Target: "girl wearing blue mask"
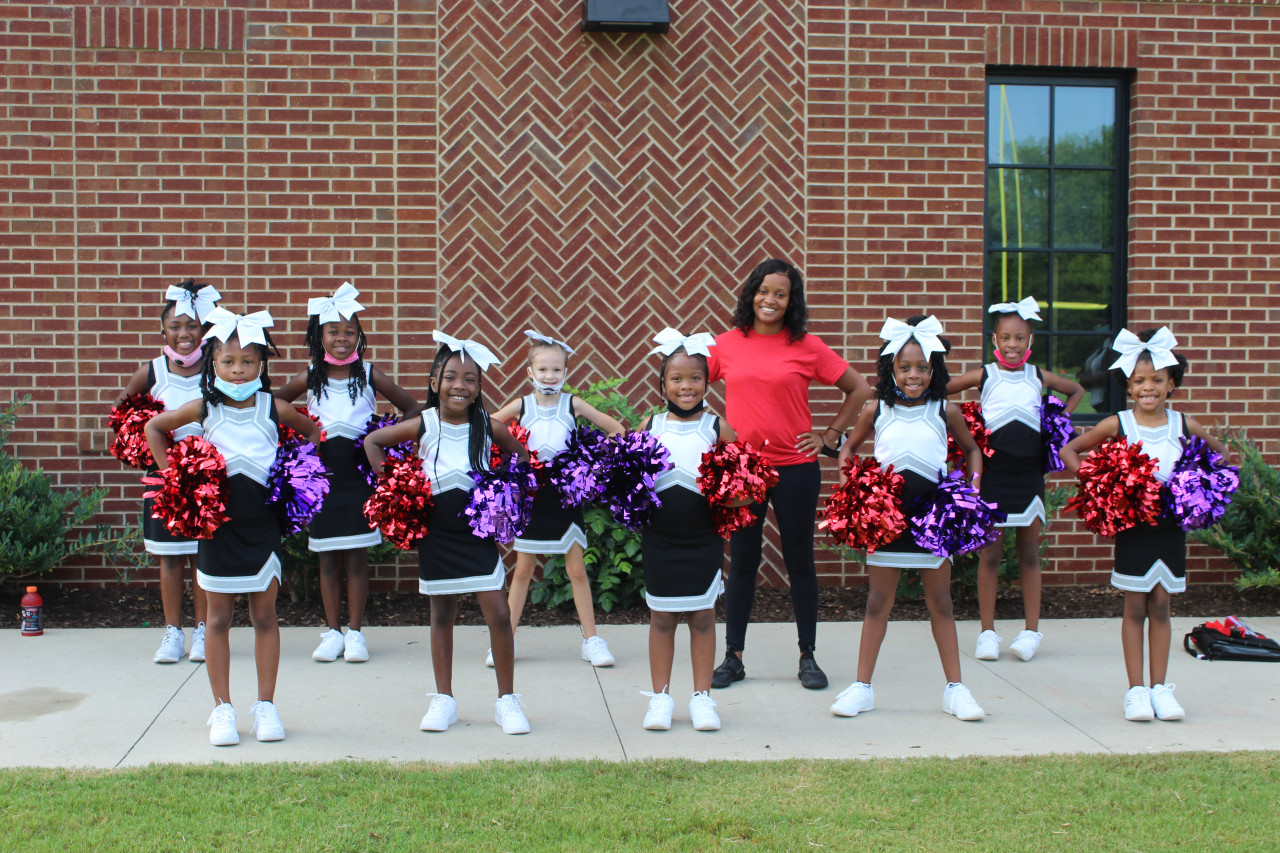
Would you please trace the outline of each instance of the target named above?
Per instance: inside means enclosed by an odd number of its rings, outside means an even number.
[[[267,505],[267,478],[278,449],[280,422],[302,434],[307,441],[320,442],[320,430],[312,421],[269,393],[268,358],[278,353],[267,331],[274,321],[266,310],[239,316],[218,307],[205,318],[210,323],[201,376],[201,398],[153,417],[144,431],[156,460],[166,459],[165,433],[196,421],[202,425],[205,437],[226,459],[228,496],[226,510],[229,517],[209,539],[200,540],[197,580],[207,596],[206,663],[215,706],[209,721],[211,743],[218,747],[240,742],[229,690],[229,634],[235,594],[247,594],[254,627],[259,699],[250,710],[256,719],[251,730],[260,741],[284,740],[285,732],[273,700],[280,657],[280,638],[275,605],[281,574],[280,548],[281,531],[275,508]]]

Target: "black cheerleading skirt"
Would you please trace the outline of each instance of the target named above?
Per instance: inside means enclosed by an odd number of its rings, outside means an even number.
[[[434,495],[428,522],[428,534],[419,541],[418,548],[420,574],[419,592],[426,595],[449,595],[499,590],[503,588],[506,573],[494,540],[475,536],[464,513],[471,496],[470,490],[450,489]]]
[[[679,485],[663,490],[659,495],[663,505],[654,512],[653,522],[642,532],[642,561],[646,590],[646,600],[651,610],[671,612],[693,612],[713,607],[722,587],[722,570],[724,563],[724,540],[714,532],[710,508],[703,496]]]
[[[575,543],[585,550],[587,543],[583,513],[580,508],[567,508],[562,505],[559,491],[548,483],[542,483],[535,496],[530,522],[523,534],[514,540],[513,547],[516,552],[530,554],[567,554]]]
[[[917,545],[909,528],[894,540],[867,555],[867,565],[901,569],[938,569],[946,558],[939,557]],[[910,517],[917,499],[931,494],[937,487],[937,483],[911,471],[900,471],[904,478],[902,497],[902,508],[904,515]]]
[[[328,439],[320,445],[321,458],[329,472],[330,489],[324,500],[320,511],[312,520],[309,526],[308,549],[317,552],[369,548],[382,542],[380,533],[370,526],[363,510],[364,503],[373,492],[364,477],[355,467],[356,449],[353,439],[340,437]]]
[[[143,502],[142,523],[145,551],[150,554],[160,556],[181,556],[198,554],[199,540],[178,537],[169,532],[163,521],[152,517],[154,500],[146,497]]]
[[[275,507],[266,506],[268,488],[244,474],[235,474],[228,478],[227,514],[231,517],[218,528],[210,539],[199,540],[199,561],[197,580],[205,591],[220,593],[245,593],[265,591],[273,581],[281,578],[280,548],[281,528]]]
[[[984,501],[996,503],[998,509],[1008,515],[1008,520],[997,527],[1029,527],[1037,517],[1042,523],[1046,520],[1045,501],[1045,481],[1042,458],[1038,455],[1033,457],[1019,456],[997,450],[992,456],[984,461],[980,495]]]
[[[1165,517],[1156,525],[1141,525],[1118,533],[1115,537],[1115,560],[1111,581],[1113,586],[1122,590],[1136,592],[1150,592],[1158,583],[1171,593],[1181,593],[1186,589],[1185,568],[1186,534],[1171,517]]]

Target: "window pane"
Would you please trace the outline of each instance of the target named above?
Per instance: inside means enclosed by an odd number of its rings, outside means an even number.
[[[994,164],[1046,164],[1048,160],[1049,116],[1049,86],[1011,85],[1001,84],[988,86],[988,162]]]
[[[1112,256],[1108,254],[1087,253],[1059,253],[1055,255],[1054,298],[1050,320],[1053,331],[1099,331],[1109,329],[1111,318],[1112,284]]]
[[[1008,302],[1015,302],[1032,295],[1043,306],[1049,301],[1049,256],[1047,252],[988,252],[988,287],[986,305]],[[986,326],[992,325],[989,314],[986,319]]]
[[[1048,171],[1039,169],[990,168],[987,175],[987,246],[992,247],[1048,247]]]
[[[1111,249],[1113,245],[1113,175],[1111,171],[1086,171],[1061,169],[1055,171],[1054,198],[1054,223],[1053,234],[1054,246],[1059,249],[1074,248]]]
[[[1054,90],[1054,161],[1056,165],[1085,165],[1114,166],[1115,90],[1110,87],[1085,87],[1061,86]]]
[[[1112,335],[1106,334],[1082,336],[1058,336],[1053,339],[1055,371],[1080,383],[1087,392],[1076,413],[1113,412],[1120,401],[1108,368],[1118,355],[1110,350]]]

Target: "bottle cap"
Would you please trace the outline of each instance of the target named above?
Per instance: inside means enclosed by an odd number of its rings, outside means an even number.
[[[29,592],[35,592],[37,591],[37,587],[33,585],[34,586],[30,586],[26,587],[26,591]]]

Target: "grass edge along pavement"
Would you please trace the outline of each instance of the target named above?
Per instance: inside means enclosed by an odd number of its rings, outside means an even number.
[[[699,850],[711,848],[816,849],[937,850],[1260,851],[1280,848],[1274,804],[1280,801],[1280,752],[1241,752],[1003,758],[746,762],[669,760],[622,763],[593,761],[493,762],[465,765],[361,763],[182,766],[160,765],[123,771],[12,769],[0,771],[6,794],[0,845],[2,850],[415,850],[428,849],[505,850],[586,849],[615,850]]]

